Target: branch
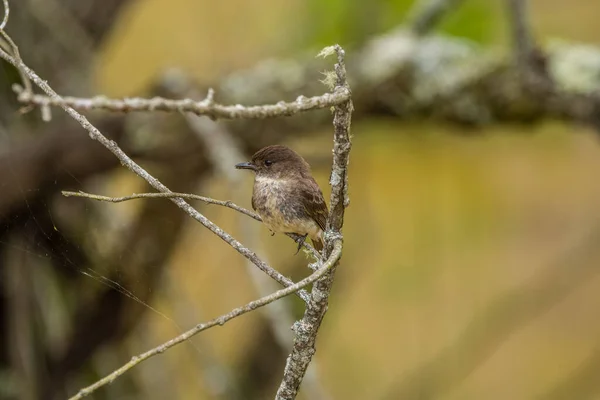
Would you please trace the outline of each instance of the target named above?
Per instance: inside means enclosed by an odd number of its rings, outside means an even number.
[[[179,198],[202,201],[208,204],[220,205],[232,209],[250,217],[262,223],[261,217],[257,214],[240,206],[237,205],[230,201],[226,201],[218,200],[207,197],[192,194],[172,192],[166,193],[135,193],[131,195],[119,197],[111,197],[87,193],[81,191],[77,192],[67,191],[62,191],[63,196],[68,197],[81,197],[101,201],[116,203],[137,199],[148,198]]]
[[[416,4],[409,13],[409,24],[413,33],[418,36],[423,36],[430,32],[440,21],[444,15],[453,8],[459,7],[458,6],[463,0],[417,0]]]
[[[534,47],[534,43],[530,29],[530,24],[527,11],[527,0],[506,0],[507,2],[511,22],[512,36],[514,44],[515,61],[518,68],[523,74],[528,74],[530,71],[531,58]]]
[[[203,101],[195,101],[188,99],[176,100],[157,97],[151,99],[137,98],[111,99],[101,96],[90,98],[65,97],[59,98],[34,94],[15,85],[14,90],[18,94],[17,98],[21,103],[45,107],[51,106],[70,107],[80,110],[89,110],[96,109],[119,112],[161,111],[174,112],[187,112],[195,114],[208,116],[212,119],[262,119],[285,116],[289,116],[316,109],[328,108],[342,103],[348,100],[350,93],[343,90],[312,97],[298,96],[295,102],[278,102],[277,104],[256,106],[228,105],[215,104],[211,90]]]
[[[171,191],[157,179],[136,163],[125,153],[119,147],[116,142],[108,139],[82,115],[71,107],[61,102],[61,98],[53,89],[22,61],[18,54],[18,49],[4,30],[0,31],[11,44],[13,51],[13,55],[8,54],[4,49],[0,50],[0,57],[12,64],[24,75],[30,79],[61,107],[89,133],[90,138],[99,142],[118,158],[122,165],[142,178],[158,191],[165,193],[171,193]],[[181,197],[169,199],[185,212],[223,240],[245,257],[251,261],[260,269],[276,281],[285,286],[293,285],[292,281],[259,259],[257,255],[196,210]],[[297,293],[306,302],[310,300],[305,293]]]
[[[0,30],[4,30],[8,22],[10,11],[8,0],[3,0],[4,14],[2,21],[0,25]]]
[[[600,87],[597,77],[600,73],[597,60],[600,55],[600,49],[592,45],[555,41],[543,48],[548,75],[560,93],[558,100],[543,91],[515,90],[514,58],[499,55],[465,39],[436,35],[418,37],[403,27],[369,39],[363,48],[347,56],[347,68],[352,90],[352,99],[356,107],[354,119],[390,116],[403,120],[441,120],[453,123],[473,125],[485,125],[495,123],[533,123],[549,118],[572,122],[587,122],[597,118],[600,101],[589,95]],[[317,93],[322,90],[318,81],[319,64],[308,59],[272,59],[259,63],[255,67],[230,74],[212,85],[224,102],[250,104],[275,103],[282,98],[295,98],[298,92]],[[328,113],[308,113],[301,119],[278,119],[247,122],[237,121],[227,126],[234,137],[239,137],[246,147],[256,149],[277,137],[312,131],[330,122]],[[170,72],[155,84],[166,97],[180,98],[170,87],[178,85]],[[307,78],[292,83],[290,76]],[[259,143],[248,141],[248,137],[261,138]]]
[[[261,217],[254,212],[237,205],[229,200],[223,201],[193,194],[172,192],[154,193],[135,193],[131,195],[118,197],[112,197],[88,193],[80,191],[76,192],[70,191],[62,191],[63,196],[68,197],[78,197],[87,198],[95,200],[116,203],[132,200],[146,198],[165,198],[169,199],[178,198],[184,199],[199,200],[209,204],[220,205],[232,209],[252,218],[262,223]],[[319,253],[309,244],[304,241],[303,245],[313,256],[317,260],[321,259]],[[298,235],[287,233],[285,234],[296,242],[298,239]],[[301,296],[305,301],[308,297],[308,294],[301,290]]]
[[[333,283],[335,271],[335,265],[319,280],[313,285],[312,294],[312,301],[307,304],[303,318],[294,325],[295,336],[293,349],[287,360],[283,378],[276,395],[276,400],[292,400],[296,398],[301,383],[308,367],[316,350],[315,345],[317,334],[328,306],[328,299]],[[334,138],[333,161],[330,183],[332,188],[330,200],[330,210],[327,222],[327,228],[324,235],[325,243],[324,253],[327,258],[335,251],[334,245],[341,234],[345,209],[349,204],[348,191],[347,170],[351,146],[350,135],[351,116],[353,109],[353,103],[349,100],[334,107]],[[346,80],[346,73],[344,61],[344,49],[337,45],[328,49],[324,56],[336,52],[338,60],[335,66],[336,80],[336,89],[342,88],[350,92],[349,86]]]
[[[200,324],[178,336],[146,352],[132,358],[129,362],[92,385],[80,390],[77,394],[68,400],[78,400],[90,394],[99,388],[114,381],[117,378],[140,363],[148,359],[165,351],[170,348],[187,340],[193,336],[203,331],[216,326],[221,326],[233,319],[296,292],[305,287],[318,280],[334,267],[341,256],[342,248],[342,240],[336,239],[332,243],[333,249],[325,263],[309,276],[301,281],[271,294],[250,302],[243,306],[234,309],[229,312],[211,320],[205,323]]]

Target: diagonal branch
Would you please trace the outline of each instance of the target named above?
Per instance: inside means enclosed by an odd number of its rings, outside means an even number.
[[[298,291],[316,281],[328,273],[334,267],[341,256],[342,248],[342,241],[339,239],[334,239],[332,244],[333,248],[329,257],[319,269],[303,280],[290,286],[256,300],[250,302],[243,306],[234,309],[229,312],[211,320],[205,323],[200,324],[178,336],[146,352],[132,358],[129,362],[105,377],[93,384],[81,390],[68,400],[78,400],[90,394],[99,388],[114,381],[117,378],[140,363],[154,356],[162,353],[168,349],[187,340],[193,336],[203,331],[216,326],[221,326],[230,320],[252,311]]]
[[[60,102],[61,97],[42,79],[32,70],[28,67],[18,55],[18,50],[10,38],[4,31],[0,31],[11,44],[14,51],[12,56],[4,50],[0,50],[0,56],[18,69],[24,75],[32,81],[50,97],[58,102],[62,108],[88,132],[91,139],[98,141],[119,159],[122,165],[142,178],[158,191],[165,193],[172,193],[168,188],[134,161],[124,152],[120,148],[117,143],[107,138],[92,124],[86,118],[71,107]],[[169,199],[189,215],[222,239],[273,279],[285,286],[293,285],[292,281],[268,265],[255,254],[195,209],[181,197]],[[297,293],[305,302],[309,301],[308,296],[304,293]]]

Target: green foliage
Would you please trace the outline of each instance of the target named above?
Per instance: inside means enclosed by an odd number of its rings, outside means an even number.
[[[481,43],[491,42],[499,28],[500,22],[504,16],[499,14],[503,11],[497,3],[486,0],[478,0],[476,1],[464,1],[458,9],[454,12],[449,13],[440,26],[440,31],[451,35],[465,37]]]
[[[303,26],[302,45],[313,47],[320,47],[334,43],[338,43],[344,46],[359,45],[373,35],[382,33],[404,23],[410,10],[414,6],[415,0],[377,0],[373,1],[353,0],[309,0]],[[497,5],[485,0],[464,1],[456,10],[450,11],[443,20],[439,30],[453,35],[462,36],[480,42],[489,42],[497,30]]]

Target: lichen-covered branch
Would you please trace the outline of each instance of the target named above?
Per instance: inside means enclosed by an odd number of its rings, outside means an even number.
[[[221,326],[230,320],[257,309],[298,291],[319,279],[335,266],[341,256],[342,250],[342,242],[339,238],[332,242],[333,249],[329,257],[318,270],[313,273],[299,282],[271,294],[250,302],[243,306],[234,309],[229,312],[211,320],[205,323],[198,324],[193,328],[174,338],[146,352],[132,358],[129,362],[105,377],[93,384],[81,390],[68,400],[78,400],[90,394],[94,391],[103,386],[110,383],[123,374],[140,363],[154,356],[162,353],[168,349],[187,340],[197,334],[203,331],[216,326]]]
[[[312,291],[312,301],[307,304],[303,318],[295,324],[293,328],[295,336],[293,349],[287,360],[283,378],[276,395],[276,400],[291,400],[296,398],[301,383],[308,367],[316,350],[315,346],[317,334],[324,316],[327,310],[329,296],[333,283],[336,266],[333,266],[323,277],[314,283]],[[349,100],[334,107],[334,137],[333,162],[330,183],[332,188],[330,200],[330,209],[325,236],[325,256],[329,258],[334,250],[334,244],[342,237],[341,230],[343,223],[345,207],[349,206],[347,172],[351,146],[350,135],[351,116],[353,109],[353,103]],[[346,77],[343,48],[336,46],[331,49],[337,54],[338,61],[335,67],[336,79],[336,88],[344,88],[350,92]]]
[[[600,47],[557,40],[547,42],[542,49],[547,72],[557,91],[556,96],[518,90],[514,72],[517,67],[510,56],[490,51],[468,40],[431,34],[421,37],[412,34],[408,28],[400,27],[366,42],[365,46],[352,52],[347,59],[348,80],[352,88],[352,100],[356,107],[354,119],[381,116],[391,116],[402,119],[435,119],[461,124],[478,125],[507,122],[534,122],[550,118],[575,122],[587,122],[597,114],[598,103],[593,93],[600,89]],[[263,61],[253,68],[236,72],[213,84],[220,102],[250,104],[270,103],[277,110],[277,102],[283,98],[296,98],[299,93],[321,93],[319,69],[323,69],[318,62],[310,59],[281,59]],[[316,112],[303,115],[301,120],[297,118],[254,121],[250,123],[240,120],[229,121],[227,127],[235,137],[264,137],[270,132],[291,134],[321,126],[329,121],[328,113]],[[168,73],[160,86],[168,89],[173,74]]]
[[[101,96],[89,98],[64,97],[58,98],[34,94],[15,85],[18,100],[22,103],[44,107],[53,106],[67,106],[80,110],[87,110],[98,109],[116,112],[156,111],[177,112],[187,112],[199,115],[204,115],[214,119],[261,119],[293,115],[311,110],[327,108],[341,103],[349,99],[349,93],[343,90],[312,97],[299,96],[292,102],[281,101],[276,104],[255,106],[229,105],[222,105],[215,102],[213,98],[214,94],[212,89],[204,100],[198,101],[187,99],[176,100],[157,97],[151,99],[137,98],[111,99]]]

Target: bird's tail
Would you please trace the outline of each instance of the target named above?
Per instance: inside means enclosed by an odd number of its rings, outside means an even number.
[[[316,239],[311,239],[314,248],[320,253],[323,248],[324,245],[322,239],[320,238]]]

